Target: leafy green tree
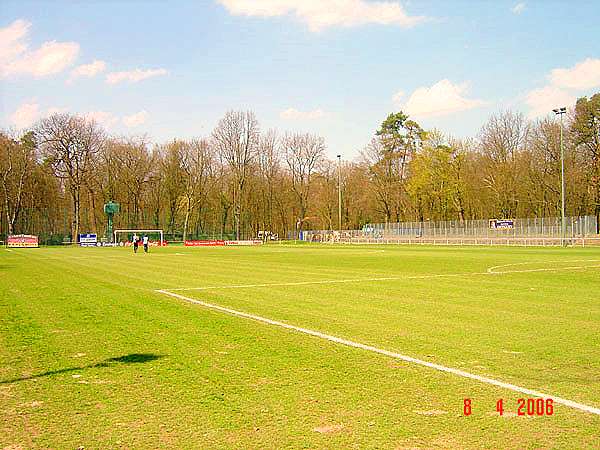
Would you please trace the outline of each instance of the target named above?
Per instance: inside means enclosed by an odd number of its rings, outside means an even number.
[[[464,183],[462,176],[465,156],[459,147],[445,143],[443,136],[438,132],[429,133],[430,138],[425,142],[420,151],[415,154],[410,164],[410,178],[407,184],[407,188],[413,202],[419,222],[426,218],[434,220],[449,220],[454,219],[458,216],[458,220],[465,221],[465,214]]]
[[[408,177],[408,164],[415,153],[421,146],[427,135],[425,131],[415,122],[409,119],[407,115],[401,111],[397,113],[390,113],[376,133],[376,137],[367,148],[363,154],[370,167],[370,173],[377,200],[381,206],[385,216],[386,221],[391,221],[392,215],[397,222],[406,216],[409,208],[405,185]]]

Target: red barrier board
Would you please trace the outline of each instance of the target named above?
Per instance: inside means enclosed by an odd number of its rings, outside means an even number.
[[[33,235],[9,235],[7,239],[7,247],[20,248],[35,248],[39,247],[38,237]]]
[[[226,241],[222,240],[186,240],[184,243],[185,246],[190,246],[194,247],[199,246],[224,246]]]

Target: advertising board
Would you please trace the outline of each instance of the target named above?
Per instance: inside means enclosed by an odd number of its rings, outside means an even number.
[[[222,240],[185,240],[184,245],[189,247],[208,246],[224,246],[226,241]]]
[[[9,235],[7,239],[7,247],[14,248],[35,248],[39,247],[38,237],[33,235],[26,235],[23,234],[19,235]]]
[[[184,245],[189,247],[204,246],[247,246],[260,245],[264,244],[262,240],[185,240]]]
[[[225,245],[228,246],[247,246],[262,245],[264,241],[258,240],[227,240],[229,241],[225,241]]]
[[[80,234],[79,237],[79,245],[82,247],[96,247],[98,243],[97,234],[93,234],[87,233],[85,234]]]
[[[514,227],[514,220],[510,219],[491,219],[490,222],[490,229],[501,230],[509,229],[513,229]]]

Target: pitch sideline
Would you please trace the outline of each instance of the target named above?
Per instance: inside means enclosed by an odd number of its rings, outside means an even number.
[[[429,362],[398,353],[353,341],[348,340],[305,328],[299,327],[270,319],[205,302],[166,290],[156,290],[155,292],[191,303],[239,317],[257,321],[306,334],[340,344],[384,355],[396,359],[430,368],[436,370],[453,374],[462,377],[521,393],[540,398],[552,399],[556,403],[593,414],[600,415],[600,408],[598,408],[512,384],[453,368]]]

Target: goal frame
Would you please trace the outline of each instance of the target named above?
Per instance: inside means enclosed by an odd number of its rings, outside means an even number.
[[[164,244],[164,234],[162,229],[119,229],[113,231],[114,242],[116,243],[117,241],[117,234],[120,233],[160,233],[160,246],[162,247]]]

